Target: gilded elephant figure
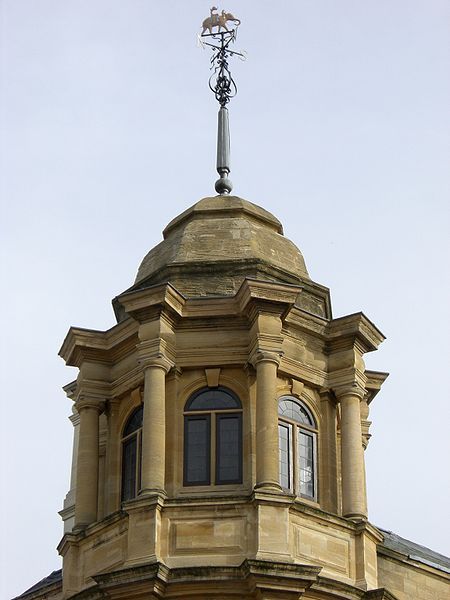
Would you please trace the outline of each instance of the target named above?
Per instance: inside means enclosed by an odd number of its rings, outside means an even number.
[[[207,29],[211,35],[213,28],[218,28],[218,32],[220,32],[222,28],[228,31],[227,22],[229,21],[239,25],[241,21],[239,19],[235,18],[233,14],[224,11],[220,14],[211,13],[211,16],[205,19],[202,24],[202,36]]]

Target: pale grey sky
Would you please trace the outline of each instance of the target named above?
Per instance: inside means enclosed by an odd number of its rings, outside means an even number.
[[[204,196],[213,194],[217,105],[207,86],[210,53],[196,47],[196,34],[211,2],[192,0],[0,0],[1,99],[1,391],[1,597],[10,599],[61,565],[55,549],[63,533],[58,512],[68,488],[71,453],[70,403],[60,388],[77,376],[56,354],[70,325],[103,329],[115,324],[109,300],[132,284],[140,260],[161,238],[161,231],[170,219]],[[372,439],[366,454],[370,515],[372,522],[448,555],[449,530],[441,516],[449,504],[448,445],[449,295],[448,240],[450,62],[448,50],[449,2],[437,0],[288,0],[284,2],[235,0],[222,6],[242,19],[237,46],[248,51],[248,62],[232,62],[240,94],[231,102],[232,174],[236,194],[265,207],[283,221],[286,235],[302,249],[312,279],[331,288],[335,317],[362,310],[388,337],[377,353],[367,356],[367,367],[392,373],[371,407]]]

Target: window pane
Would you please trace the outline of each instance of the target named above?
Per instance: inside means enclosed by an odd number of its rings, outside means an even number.
[[[297,401],[292,400],[288,397],[281,397],[279,403],[278,414],[301,424],[311,425],[309,426],[315,427],[314,421],[308,410],[304,407]]]
[[[281,487],[287,489],[291,489],[290,462],[290,430],[289,426],[279,424],[278,428],[279,432],[279,461],[280,483]]]
[[[241,404],[237,396],[227,388],[207,388],[194,394],[187,403],[185,411],[198,410],[220,410],[241,408]]]
[[[184,483],[188,485],[208,485],[210,482],[210,421],[209,414],[201,417],[185,417],[185,448],[184,457],[185,461],[184,468]]]
[[[131,434],[138,429],[142,427],[143,411],[143,405],[142,405],[134,411],[130,417],[125,427],[123,435],[124,437]]]
[[[124,501],[136,497],[136,471],[137,449],[137,437],[134,436],[123,443],[122,464],[122,500]]]
[[[216,474],[216,484],[233,483],[240,483],[242,480],[242,446],[241,415],[217,415],[216,446],[216,461],[217,465]]]
[[[299,488],[300,494],[311,498],[315,498],[315,484],[314,461],[314,442],[313,435],[299,430],[298,446],[299,450]]]

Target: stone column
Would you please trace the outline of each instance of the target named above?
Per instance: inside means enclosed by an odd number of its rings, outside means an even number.
[[[106,448],[106,467],[105,490],[105,514],[108,515],[114,512],[120,508],[120,481],[121,477],[120,468],[120,433],[118,430],[118,418],[120,402],[117,398],[109,399],[107,407],[107,413],[108,426]]]
[[[82,529],[97,520],[98,486],[99,456],[99,415],[103,408],[103,403],[97,400],[83,399],[77,402],[76,407],[80,417],[79,432],[79,440],[76,481],[75,524],[75,529]]]
[[[165,495],[165,447],[166,443],[165,436],[165,378],[172,365],[168,359],[161,357],[147,362],[145,368],[144,395],[143,427],[142,432],[142,450],[141,495],[151,495],[160,494]]]
[[[277,371],[280,359],[276,353],[270,352],[258,352],[254,362],[257,374],[256,427],[256,488],[265,488],[281,490],[279,483],[279,453],[278,430],[278,406],[276,390],[277,378]]]
[[[320,501],[321,507],[325,510],[329,512],[337,513],[339,504],[338,497],[337,439],[336,406],[336,400],[330,389],[322,389],[320,392],[322,421],[320,434],[321,438],[321,447],[319,469],[319,479]]]
[[[64,500],[63,508],[59,513],[64,523],[64,533],[71,532],[74,526],[75,505],[76,483],[76,474],[78,454],[79,438],[79,427],[80,417],[74,406],[72,407],[73,413],[69,418],[73,425],[74,431],[73,435],[72,458],[70,484],[70,488]]]
[[[356,519],[367,519],[367,512],[365,488],[364,459],[362,441],[360,402],[363,396],[359,389],[349,388],[338,392],[337,395],[341,405],[341,458],[342,480],[342,502],[343,516]]]

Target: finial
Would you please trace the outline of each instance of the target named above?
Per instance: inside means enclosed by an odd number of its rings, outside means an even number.
[[[197,37],[202,47],[208,46],[213,49],[213,54],[210,62],[212,73],[209,80],[209,86],[220,106],[218,116],[217,161],[216,167],[220,177],[215,184],[215,188],[218,194],[229,194],[232,189],[232,183],[228,176],[230,172],[230,139],[228,110],[226,106],[237,93],[237,87],[232,77],[228,62],[229,58],[234,55],[245,60],[244,53],[232,51],[229,46],[236,41],[237,29],[241,21],[223,9],[219,15],[217,6],[213,6],[210,10],[210,16],[203,21],[201,34]],[[232,22],[237,26],[233,29],[228,29],[227,22]],[[210,41],[204,41],[206,37]],[[213,33],[214,28],[218,30]]]

